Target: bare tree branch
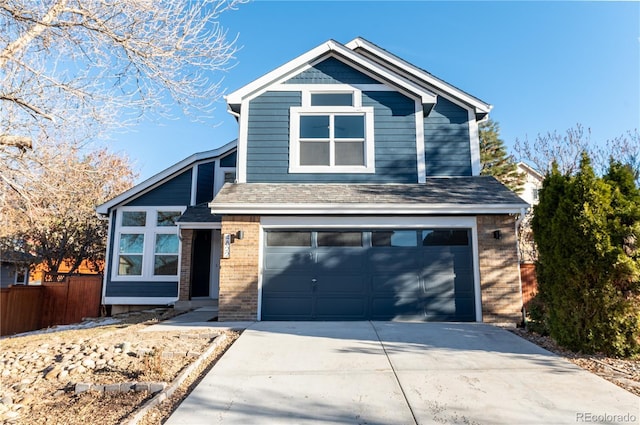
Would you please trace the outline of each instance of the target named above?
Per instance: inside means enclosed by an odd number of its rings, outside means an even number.
[[[220,24],[221,13],[234,9],[247,0],[14,0],[3,0],[0,4],[0,110],[0,133],[4,141],[60,139],[60,133],[76,141],[94,138],[101,133],[126,126],[145,116],[175,116],[178,110],[196,120],[206,121],[211,119],[215,103],[223,93],[220,74],[232,66],[237,49],[236,42]]]

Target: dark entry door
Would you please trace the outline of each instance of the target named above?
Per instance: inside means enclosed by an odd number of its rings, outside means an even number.
[[[211,268],[212,230],[195,230],[192,250],[191,296],[192,298],[199,297],[210,297]]]

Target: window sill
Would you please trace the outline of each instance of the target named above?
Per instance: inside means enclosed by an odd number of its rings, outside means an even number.
[[[291,166],[289,169],[289,173],[294,174],[298,173],[321,174],[375,174],[375,167],[355,166]]]

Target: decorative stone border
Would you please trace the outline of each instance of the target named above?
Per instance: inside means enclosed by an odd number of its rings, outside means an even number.
[[[228,337],[225,333],[217,337],[199,358],[192,363],[173,381],[166,387],[157,393],[153,398],[148,401],[134,413],[130,416],[129,420],[123,423],[123,425],[136,425],[145,417],[149,410],[169,398],[192,373],[202,365],[202,363],[212,355],[216,349],[226,341]]]
[[[169,385],[164,382],[125,382],[127,383],[106,384],[102,385],[87,383],[76,383],[74,389],[75,394],[80,394],[89,391],[95,391],[105,393],[125,392],[134,391],[139,392],[146,391],[155,394],[165,389]]]

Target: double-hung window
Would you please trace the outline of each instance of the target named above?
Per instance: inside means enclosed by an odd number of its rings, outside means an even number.
[[[299,173],[305,172],[346,173],[375,173],[373,107],[361,107],[361,92],[353,90],[351,91],[321,92],[303,93],[303,107],[291,107],[290,158],[290,172]]]
[[[113,278],[117,280],[161,280],[174,279],[178,277],[179,254],[180,245],[177,231],[176,220],[182,215],[182,210],[167,208],[160,209],[127,207],[118,212],[117,223],[117,242],[114,248],[115,264]]]

